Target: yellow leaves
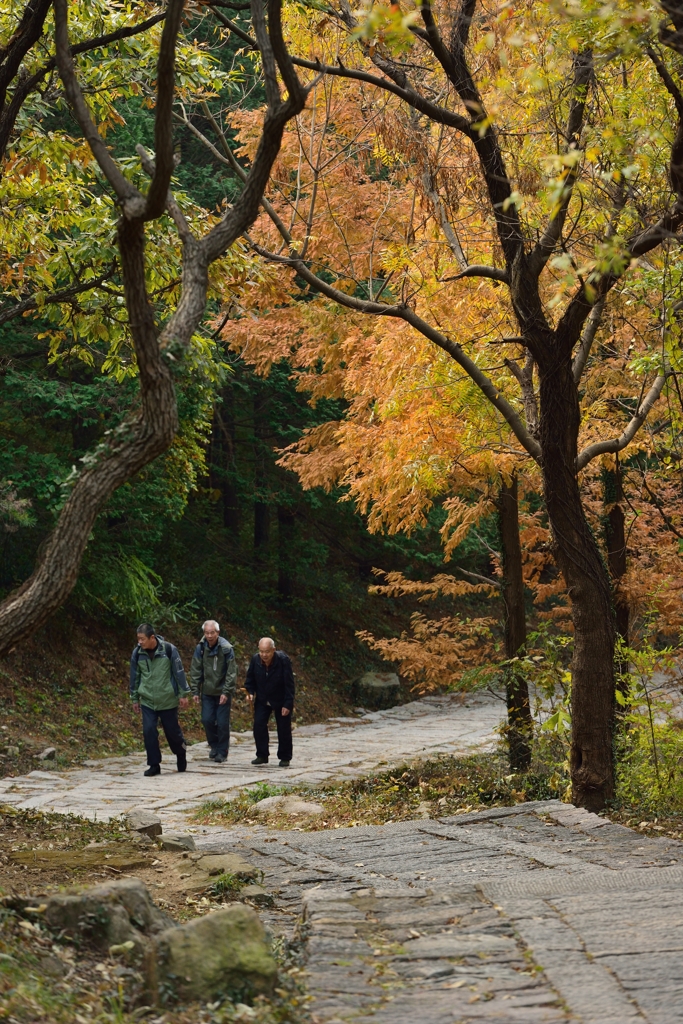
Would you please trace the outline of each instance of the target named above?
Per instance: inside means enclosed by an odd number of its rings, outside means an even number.
[[[396,662],[402,675],[418,683],[416,688],[425,693],[436,687],[443,689],[444,685],[456,685],[466,673],[470,673],[479,666],[495,666],[496,646],[491,633],[496,621],[488,617],[469,619],[453,615],[432,621],[419,612],[411,616],[411,634],[403,633],[400,638],[378,638],[367,631],[358,631],[356,636],[382,655],[385,660]]]
[[[446,560],[450,559],[456,548],[465,539],[471,528],[479,522],[483,517],[491,512],[493,505],[489,495],[485,494],[475,503],[467,502],[457,496],[446,499],[443,504],[447,517],[440,531],[444,547],[444,556]]]

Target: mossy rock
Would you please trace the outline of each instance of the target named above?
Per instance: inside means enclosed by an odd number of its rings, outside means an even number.
[[[271,994],[276,983],[277,967],[270,950],[263,927],[255,911],[246,905],[237,904],[232,907],[217,911],[161,933],[157,940],[157,985],[161,1001],[206,1001],[235,993]]]

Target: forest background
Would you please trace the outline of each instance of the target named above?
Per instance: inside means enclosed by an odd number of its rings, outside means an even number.
[[[431,98],[434,68],[412,49],[422,44],[435,57],[431,8],[375,4],[359,13],[311,2],[284,6],[287,43],[308,75],[308,106],[287,124],[260,220],[212,269],[206,312],[186,356],[173,369],[180,429],[170,448],[115,491],[93,528],[73,592],[44,630],[22,638],[3,663],[3,707],[28,723],[52,707],[55,691],[90,710],[52,723],[74,744],[81,729],[99,743],[92,690],[124,705],[123,669],[134,619],[149,618],[188,649],[203,617],[215,615],[246,656],[258,635],[269,631],[296,655],[314,715],[349,704],[350,680],[385,657],[399,665],[408,689],[465,687],[495,678],[507,682],[512,727],[521,684],[532,680],[556,700],[546,733],[562,753],[571,716],[571,612],[537,464],[539,361],[516,332],[501,248],[476,167],[445,132],[377,98],[368,65],[406,95],[405,66],[422,59],[417,77]],[[678,5],[616,3],[463,5],[473,58],[513,160],[516,189],[499,205],[509,221],[515,210],[542,251],[542,301],[560,322],[574,291],[595,292],[578,347],[582,447],[589,452],[578,480],[590,535],[609,574],[620,648],[617,670],[641,654],[644,680],[671,656],[660,651],[680,637],[683,515],[680,480],[679,291],[677,221],[659,239],[656,255],[627,252],[630,237],[668,214],[677,190],[674,152],[683,101],[666,62]],[[5,98],[3,197],[0,420],[3,540],[0,583],[6,596],[30,576],[79,470],[136,403],[138,385],[114,237],[115,209],[55,72],[49,3],[42,33]],[[176,59],[173,193],[190,223],[211,226],[235,201],[254,157],[266,96],[246,4],[186,4]],[[139,188],[146,174],[135,147],[155,151],[155,68],[162,8],[70,4],[72,41],[120,33],[80,56],[77,68],[107,147]],[[156,221],[146,283],[160,322],[178,294],[180,262],[172,227]],[[411,323],[410,316],[430,319],[465,355],[461,358]],[[461,370],[467,359],[492,383],[488,405]],[[362,66],[333,89],[323,73],[344,79],[346,47],[360,53]],[[11,40],[18,19],[10,4],[2,9],[3,37]],[[642,762],[663,757],[674,733],[656,739]],[[643,693],[617,700],[638,724]],[[482,147],[490,122],[468,104]],[[53,61],[12,112],[21,85]],[[513,419],[498,399],[518,387]],[[586,70],[587,39],[603,63]],[[519,541],[506,548],[506,508]],[[390,321],[379,301],[411,313]],[[609,295],[599,282],[625,278]]]

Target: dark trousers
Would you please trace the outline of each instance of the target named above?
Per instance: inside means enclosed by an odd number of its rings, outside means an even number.
[[[147,762],[151,767],[160,765],[162,758],[159,744],[158,721],[160,721],[167,741],[172,752],[177,757],[179,765],[184,764],[186,759],[186,746],[181,727],[178,720],[178,708],[157,711],[141,704],[144,745],[147,753]]]
[[[291,724],[292,714],[283,717],[280,708],[270,706],[266,703],[257,699],[255,703],[253,733],[256,746],[256,753],[258,757],[269,758],[269,742],[268,723],[272,711],[275,715],[278,738],[278,746],[277,757],[281,760],[292,760],[292,739]]]
[[[229,695],[226,703],[220,704],[220,695],[212,695],[202,694],[202,723],[204,727],[208,743],[211,749],[225,756],[228,754],[230,739],[230,725],[231,699]]]

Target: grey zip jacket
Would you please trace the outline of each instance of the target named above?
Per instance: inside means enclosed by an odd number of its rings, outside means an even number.
[[[215,646],[210,648],[205,638],[197,645],[192,659],[190,677],[191,687],[193,695],[204,694],[208,696],[233,695],[236,688],[237,666],[233,647],[224,637],[219,636]]]

